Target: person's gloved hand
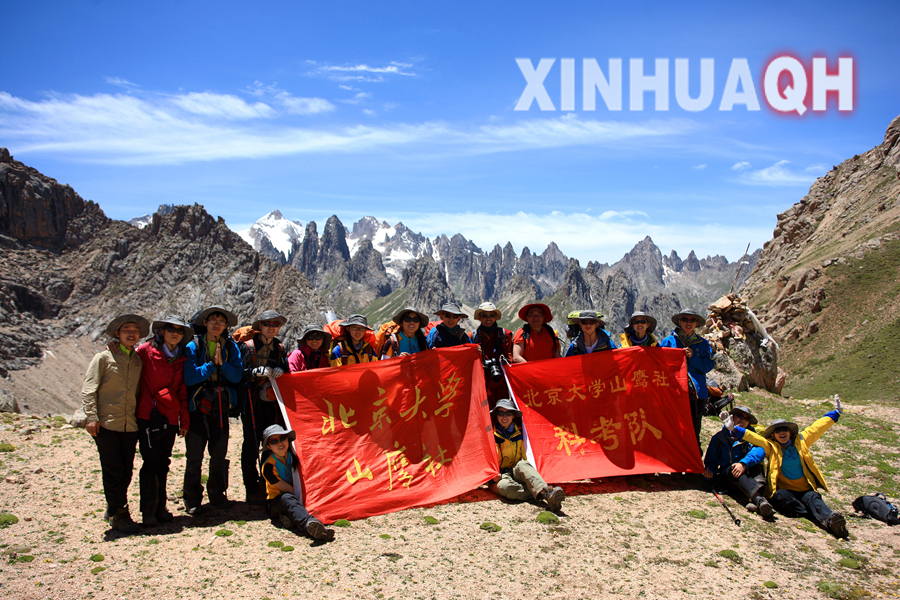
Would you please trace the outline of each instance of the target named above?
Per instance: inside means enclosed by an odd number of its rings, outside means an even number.
[[[269,377],[273,373],[269,367],[256,367],[251,372],[254,377],[265,378]]]
[[[723,424],[729,432],[733,431],[735,427],[732,416],[728,411],[722,411],[719,416],[723,423]]]
[[[277,367],[271,370],[271,376],[277,379],[279,377],[284,374],[284,370],[278,367]]]
[[[843,411],[843,407],[838,394],[835,394],[834,399],[835,406],[835,410],[841,415]]]

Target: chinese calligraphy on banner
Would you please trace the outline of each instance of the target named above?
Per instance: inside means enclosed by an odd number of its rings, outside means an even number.
[[[340,518],[357,519],[449,499],[479,486],[498,472],[497,452],[491,440],[483,370],[478,352],[470,344],[372,363],[295,373],[278,378],[277,382],[291,426],[297,433],[296,449],[300,458],[305,505],[310,512],[328,523]]]
[[[536,468],[549,483],[618,475],[664,472],[702,472],[703,468],[691,420],[684,352],[679,349],[630,347],[609,352],[511,365],[505,369],[509,383],[521,411]]]

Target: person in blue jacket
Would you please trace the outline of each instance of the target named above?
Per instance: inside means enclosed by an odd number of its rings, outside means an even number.
[[[197,336],[185,348],[184,380],[188,388],[190,424],[186,437],[186,463],[183,490],[183,499],[186,511],[193,516],[199,512],[203,493],[201,475],[204,452],[208,444],[210,454],[207,493],[210,502],[219,509],[226,509],[231,505],[226,496],[229,463],[226,457],[229,435],[229,411],[237,405],[239,387],[243,378],[243,368],[240,350],[227,331],[228,326],[237,326],[237,315],[220,306],[213,306],[198,313],[191,321]]]
[[[708,446],[704,460],[705,469],[703,475],[709,485],[714,489],[721,489],[726,486],[738,487],[751,500],[746,509],[758,513],[766,519],[774,514],[774,509],[762,493],[765,482],[763,463],[765,456],[764,450],[738,438],[723,425],[721,430],[713,435]],[[739,406],[729,411],[734,423],[743,428],[753,427],[758,424],[758,420],[747,406]],[[762,430],[754,428],[757,432]]]
[[[450,301],[444,304],[435,314],[441,319],[441,323],[432,328],[426,339],[429,349],[451,347],[471,343],[469,337],[459,324],[461,320],[468,317],[458,303]]]
[[[687,368],[689,379],[691,415],[699,448],[699,437],[702,420],[708,398],[708,392],[705,375],[715,367],[714,353],[709,342],[698,334],[697,329],[706,320],[696,311],[688,309],[672,316],[671,320],[677,326],[672,334],[662,340],[658,346],[663,347],[684,349],[687,362]]]
[[[603,316],[592,310],[582,310],[578,317],[574,319],[580,327],[580,331],[570,345],[565,353],[565,357],[589,354],[600,351],[616,349],[617,345],[611,336],[610,332],[604,329],[605,323],[601,320]]]

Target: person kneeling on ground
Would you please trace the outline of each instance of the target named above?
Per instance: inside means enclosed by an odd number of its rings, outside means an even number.
[[[520,427],[513,421],[515,417],[521,417],[521,411],[517,410],[509,399],[504,398],[499,400],[491,413],[495,417],[494,434],[500,466],[500,473],[489,483],[489,489],[500,496],[513,500],[527,500],[531,498],[545,501],[551,511],[558,512],[566,495],[561,488],[548,486],[535,468],[526,460],[524,440]]]
[[[751,500],[746,509],[757,512],[766,519],[774,514],[774,508],[762,494],[765,481],[763,470],[764,449],[760,447],[752,446],[748,441],[737,439],[733,433],[724,427],[711,438],[704,460],[705,468],[703,475],[709,485],[714,489],[721,489],[726,486],[736,486]],[[754,426],[759,422],[748,407],[740,406],[729,411],[733,422],[743,428],[759,432]]]
[[[752,444],[764,448],[768,462],[768,473],[766,483],[766,494],[775,508],[785,516],[811,518],[838,538],[847,538],[848,533],[844,516],[830,509],[816,490],[820,488],[827,491],[825,481],[808,448],[836,422],[843,410],[840,400],[835,398],[835,409],[827,413],[800,433],[797,424],[781,419],[773,421],[766,429],[762,436],[735,424],[731,415],[724,412],[720,415],[726,428],[734,433],[735,439],[744,439]]]
[[[267,512],[275,525],[280,525],[288,529],[295,528],[305,532],[315,540],[326,540],[334,538],[334,531],[326,528],[320,521],[308,513],[298,497],[294,492],[294,482],[299,480],[295,475],[299,467],[299,461],[291,445],[297,436],[293,430],[287,431],[278,424],[267,427],[263,435],[263,448],[260,461],[262,466],[261,470],[266,483],[267,498],[266,505]]]

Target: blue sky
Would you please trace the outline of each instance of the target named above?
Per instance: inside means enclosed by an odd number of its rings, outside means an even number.
[[[851,9],[844,3],[689,3],[526,2],[514,3],[230,2],[159,1],[149,5],[103,1],[32,2],[2,0],[5,26],[0,43],[0,142],[17,158],[99,203],[108,216],[125,219],[151,212],[161,203],[200,203],[238,230],[277,207],[287,218],[320,223],[335,213],[347,225],[368,214],[430,235],[461,233],[486,249],[505,241],[540,252],[553,239],[569,257],[612,263],[647,234],[663,249],[738,258],[748,242],[756,249],[770,238],[778,214],[802,198],[813,181],[839,162],[881,143],[887,124],[900,113],[900,68],[893,29],[900,15],[897,2],[868,2]],[[771,60],[792,55],[811,77],[813,58],[822,57],[833,74],[841,57],[853,59],[853,110],[839,111],[835,93],[821,111],[812,110],[812,81],[801,114],[775,111],[766,100],[764,73]],[[584,109],[583,59],[595,59],[605,79],[612,80],[612,58],[622,63],[622,110],[611,110],[597,90],[595,110]],[[655,92],[640,93],[644,109],[634,111],[630,91],[633,59],[643,59],[642,74],[654,75],[658,59],[668,59],[667,111],[657,108]],[[712,98],[705,110],[685,110],[677,99],[676,59],[687,59],[689,96],[699,97],[701,59],[713,59]],[[541,110],[536,98],[527,110],[514,110],[529,81],[515,60],[526,58],[534,71],[542,58],[555,59],[541,85],[556,110]],[[744,59],[761,108],[748,111],[745,82],[731,90],[746,95],[729,110],[720,110],[735,59]],[[574,108],[563,107],[562,59],[574,59]]]

